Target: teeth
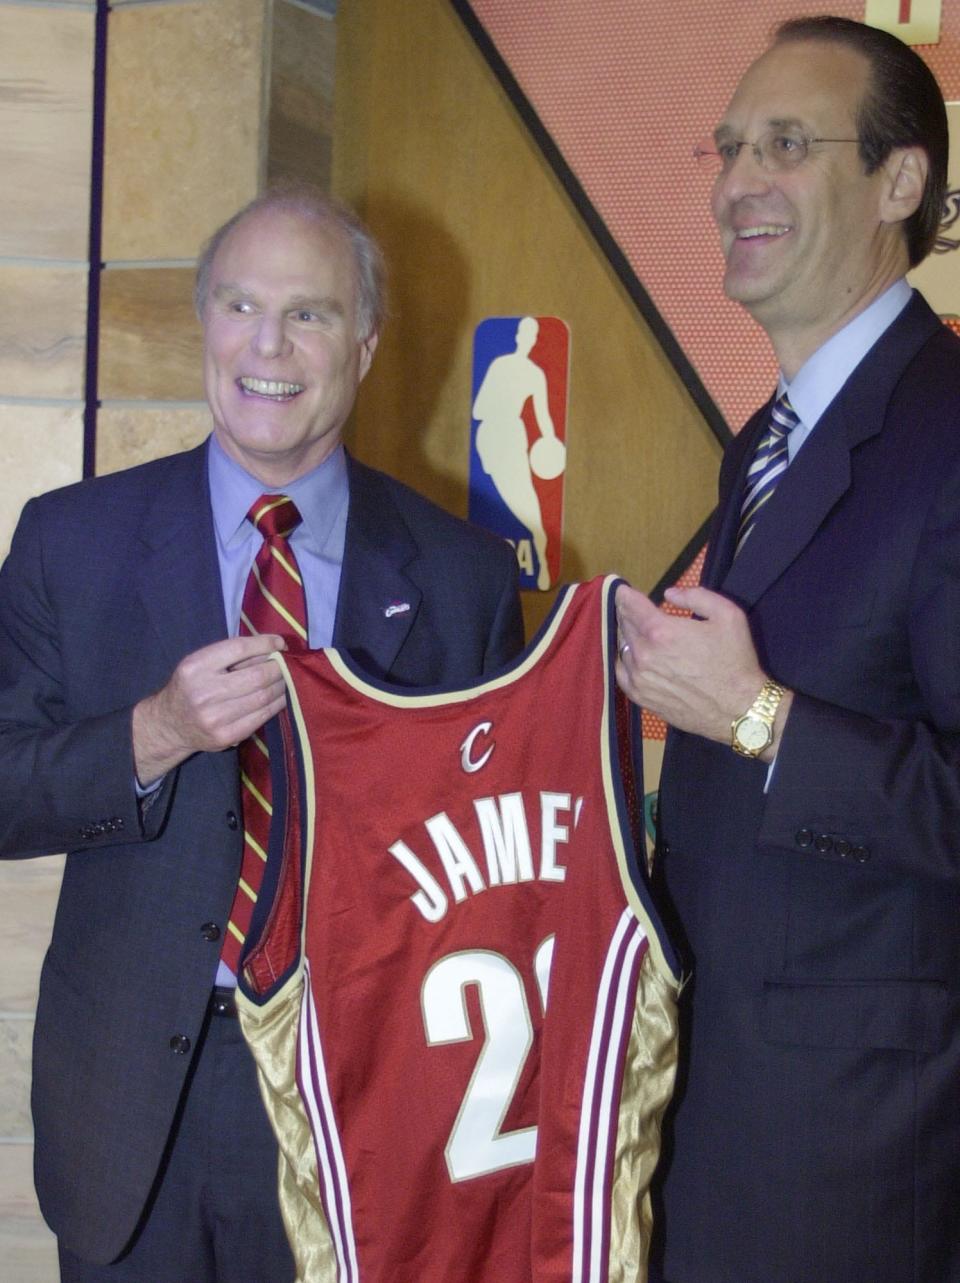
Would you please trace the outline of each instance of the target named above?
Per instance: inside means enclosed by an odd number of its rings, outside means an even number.
[[[239,381],[244,390],[261,396],[278,397],[287,397],[295,395],[303,390],[303,386],[298,384],[255,378],[244,376]]]
[[[754,227],[742,229],[736,233],[738,239],[746,239],[769,235],[781,235],[787,232],[789,228],[785,226],[769,224],[771,225],[761,225]]]

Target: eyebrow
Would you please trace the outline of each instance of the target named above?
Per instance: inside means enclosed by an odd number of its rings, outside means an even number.
[[[763,126],[763,130],[794,128],[803,131],[809,130],[809,126],[799,118],[793,117],[777,117],[767,119]],[[736,137],[736,131],[728,124],[722,123],[715,130],[713,136],[717,142],[727,138]]]
[[[286,302],[287,309],[302,309],[306,308],[323,313],[340,316],[344,314],[344,307],[341,301],[334,297],[297,294]],[[239,284],[222,282],[214,286],[211,292],[213,298],[219,301],[256,296],[256,289]]]
[[[309,308],[316,311],[336,315],[342,315],[344,311],[343,305],[337,298],[327,296],[296,295],[289,302],[290,308]]]

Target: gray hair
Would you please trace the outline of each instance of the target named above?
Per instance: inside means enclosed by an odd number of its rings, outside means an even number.
[[[287,182],[271,185],[260,195],[249,202],[213,232],[202,248],[197,262],[194,295],[195,308],[201,320],[208,295],[210,274],[214,257],[226,237],[245,218],[265,210],[286,210],[342,232],[350,243],[357,274],[357,313],[358,339],[379,331],[385,317],[386,305],[385,297],[386,273],[382,251],[370,232],[353,211],[315,186],[304,182]]]

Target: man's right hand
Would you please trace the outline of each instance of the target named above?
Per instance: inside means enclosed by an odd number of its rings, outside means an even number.
[[[279,665],[265,660],[272,651],[285,649],[284,639],[277,635],[241,636],[220,641],[187,655],[178,665],[166,685],[134,706],[132,727],[135,767],[138,781],[145,789],[197,751],[219,751],[234,746],[248,737],[285,706],[286,698],[285,686]]]

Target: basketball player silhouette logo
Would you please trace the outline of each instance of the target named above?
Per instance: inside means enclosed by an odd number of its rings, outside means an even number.
[[[566,464],[566,449],[563,438],[566,393],[567,327],[555,318],[490,318],[478,327],[475,346],[473,418],[475,423],[471,464],[471,518],[508,537],[517,549],[522,586],[545,590],[557,581],[561,548],[562,479]]]

